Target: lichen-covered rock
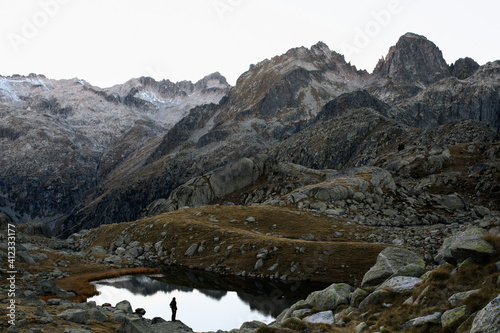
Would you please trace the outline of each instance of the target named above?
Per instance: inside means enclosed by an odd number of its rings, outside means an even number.
[[[441,320],[442,327],[446,329],[449,328],[457,327],[470,316],[470,312],[467,307],[466,305],[460,307],[449,310],[443,313]]]
[[[346,304],[350,304],[350,298],[352,291],[352,289],[350,285],[343,283],[339,284],[333,284],[323,290],[314,292],[309,295],[306,299],[305,302],[311,306],[319,310],[335,310],[339,305]]]
[[[387,248],[380,252],[377,258],[376,264],[364,275],[362,282],[362,286],[372,286],[377,285],[383,282],[388,278],[392,276],[400,270],[402,270],[405,266],[412,265],[422,267],[422,270],[425,266],[425,262],[421,256],[412,251],[401,248],[394,248]]]
[[[476,227],[471,227],[464,231],[446,239],[438,252],[437,257],[438,261],[442,259],[450,263],[455,264],[460,263],[470,258],[475,262],[483,262],[496,252],[493,246],[484,240],[485,231]]]
[[[491,333],[499,331],[500,323],[500,294],[494,299],[484,308],[477,314],[472,324],[471,333]]]

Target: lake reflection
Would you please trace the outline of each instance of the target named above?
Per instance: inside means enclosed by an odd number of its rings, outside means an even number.
[[[312,291],[322,289],[325,285],[298,283],[288,283],[238,278],[230,278],[204,272],[177,268],[172,268],[161,275],[149,276],[130,276],[96,282],[95,284],[100,294],[88,299],[100,305],[107,303],[114,305],[123,300],[128,300],[134,309],[143,307],[146,311],[145,318],[161,317],[168,321],[171,315],[169,304],[172,297],[176,297],[178,307],[177,318],[198,332],[208,331],[227,330],[240,327],[243,322],[257,320],[267,323],[272,322],[277,315],[300,299],[304,299]]]

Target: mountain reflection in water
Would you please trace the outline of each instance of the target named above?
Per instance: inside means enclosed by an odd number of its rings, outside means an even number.
[[[130,299],[140,297],[136,305],[131,301],[133,308],[142,307],[146,309],[145,317],[150,318],[156,316],[153,310],[148,309],[148,306],[156,308],[160,307],[163,319],[169,319],[168,303],[172,297],[176,297],[179,305],[179,316],[184,313],[179,319],[196,331],[239,328],[243,321],[252,320],[258,320],[269,323],[285,309],[289,307],[299,300],[306,298],[310,292],[325,288],[325,284],[274,281],[228,277],[202,271],[179,268],[170,268],[160,275],[150,276],[130,276],[114,279],[95,282],[97,289],[102,294],[90,299],[100,304],[108,302],[114,305],[125,298],[126,292],[131,293]],[[209,319],[201,319],[200,315],[205,314],[210,317],[208,312],[213,311],[214,323],[211,324]],[[196,313],[198,319],[195,323],[185,319],[192,312]],[[153,299],[160,303],[153,307]]]

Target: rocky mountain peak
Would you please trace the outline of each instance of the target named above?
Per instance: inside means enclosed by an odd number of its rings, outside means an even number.
[[[380,60],[375,69],[374,74],[380,77],[388,76],[395,83],[418,83],[426,85],[433,83],[443,78],[450,76],[449,68],[444,59],[442,53],[436,45],[423,36],[412,33],[408,33],[400,37],[396,45],[391,47],[386,57]]]
[[[450,65],[450,70],[451,74],[461,80],[465,79],[469,77],[475,73],[479,68],[480,67],[478,63],[472,59],[468,57],[464,58],[461,58],[457,60],[454,64]]]

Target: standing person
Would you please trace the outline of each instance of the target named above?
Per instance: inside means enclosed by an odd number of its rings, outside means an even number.
[[[176,316],[177,308],[176,298],[174,296],[170,304],[170,307],[172,311],[172,315],[171,320],[174,321],[176,320]]]

